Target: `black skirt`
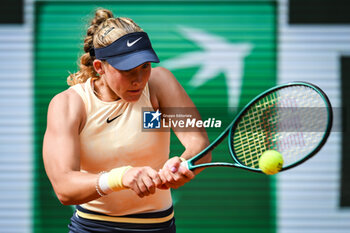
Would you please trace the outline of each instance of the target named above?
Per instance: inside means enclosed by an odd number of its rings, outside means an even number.
[[[149,232],[160,233],[175,233],[176,231],[175,220],[173,212],[173,207],[163,211],[149,213],[128,215],[115,217],[95,212],[85,209],[80,206],[76,206],[76,210],[71,219],[71,223],[68,225],[69,229],[69,233],[131,233],[129,232],[138,233],[145,233]]]

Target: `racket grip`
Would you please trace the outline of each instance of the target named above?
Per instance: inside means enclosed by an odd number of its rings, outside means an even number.
[[[181,162],[180,166],[184,167],[188,169],[189,169],[188,162],[186,161],[182,161],[184,162]]]

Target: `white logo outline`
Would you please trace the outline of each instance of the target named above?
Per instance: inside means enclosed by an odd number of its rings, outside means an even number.
[[[127,46],[130,47],[132,46],[140,40],[143,38],[141,37],[139,38],[134,41],[130,43],[128,39],[127,43]]]
[[[248,42],[233,43],[222,37],[197,28],[192,28],[184,26],[179,26],[178,29],[181,34],[187,39],[197,44],[203,50],[197,51],[189,52],[162,62],[163,66],[171,70],[180,69],[196,66],[200,66],[200,68],[188,84],[195,88],[204,85],[204,83],[217,77],[220,73],[224,73],[226,81],[228,97],[228,102],[229,110],[231,111],[238,106],[242,83],[244,68],[244,58],[250,55],[254,46],[252,43]]]

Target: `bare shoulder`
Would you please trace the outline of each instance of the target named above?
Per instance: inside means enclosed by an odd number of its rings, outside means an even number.
[[[187,94],[184,89],[174,76],[168,69],[161,67],[156,68],[152,69],[151,76],[149,82],[151,97],[153,96],[158,102],[160,108],[164,107],[193,106],[192,102]]]
[[[152,74],[157,75],[173,75],[170,73],[172,72],[167,69],[163,67],[154,67],[156,68],[152,68],[152,72],[151,76]]]
[[[182,88],[180,84],[172,73],[172,72],[167,69],[163,67],[156,67],[158,68],[153,68],[151,74],[149,81],[150,89],[155,91],[154,92],[158,95],[164,93],[168,93],[172,91],[176,91],[177,89]]]
[[[81,124],[84,123],[86,116],[84,104],[80,96],[72,89],[68,89],[53,97],[49,105],[48,112],[48,127],[52,124],[57,125],[64,124],[81,128]]]
[[[172,73],[167,69],[163,67],[155,67],[157,68],[152,68],[150,79],[149,81],[151,86],[152,85],[157,86],[166,84],[167,83],[172,81],[176,81],[176,79]]]
[[[56,108],[61,110],[65,109],[73,111],[79,110],[82,106],[83,108],[83,102],[80,96],[72,89],[68,89],[54,96],[50,102],[49,109],[52,108],[56,109]]]
[[[169,94],[173,91],[174,87],[181,85],[177,82],[177,81],[173,74],[168,69],[161,67],[152,68],[152,69],[150,77],[148,84],[149,84],[150,96],[151,102],[154,109],[158,109],[161,105],[165,95]]]

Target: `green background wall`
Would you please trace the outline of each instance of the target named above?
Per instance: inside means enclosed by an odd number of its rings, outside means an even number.
[[[253,45],[251,52],[244,60],[244,72],[241,78],[242,86],[238,107],[243,105],[252,97],[276,83],[277,36],[276,5],[275,1],[207,1],[203,2],[191,1],[184,2],[168,1],[123,1],[119,2],[100,2],[97,7],[105,7],[113,11],[116,16],[130,17],[150,35],[154,48],[163,62],[190,52],[203,50],[199,45],[185,37],[178,30],[182,27],[195,28],[224,39],[230,43],[249,43]],[[35,4],[35,81],[34,85],[35,119],[35,162],[33,232],[67,232],[67,225],[73,212],[73,208],[64,206],[59,203],[45,174],[42,161],[42,140],[46,124],[46,114],[49,101],[56,94],[68,88],[66,81],[67,75],[77,69],[76,62],[82,51],[83,40],[89,20],[93,15],[96,4],[92,2],[41,2]],[[271,233],[276,231],[276,213],[274,180],[264,175],[228,168],[210,168],[198,175],[195,180],[181,188],[173,191],[173,195],[178,232],[252,232]],[[212,116],[213,111],[205,111],[220,106],[226,109],[228,105],[227,77],[225,72],[220,72],[201,86],[194,88],[190,85],[190,79],[202,68],[199,66],[182,68],[172,70],[175,75],[199,108],[204,118]],[[214,156],[216,160],[224,159],[228,154],[225,144],[216,149]],[[184,149],[174,137],[171,146],[171,155],[178,155]],[[224,111],[220,107],[220,115],[231,116],[230,111]],[[212,141],[220,132],[214,131],[209,134]]]

